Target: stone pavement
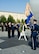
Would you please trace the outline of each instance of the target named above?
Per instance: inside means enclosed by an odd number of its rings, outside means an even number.
[[[2,49],[0,52],[0,54],[39,54],[39,49],[38,47],[35,51],[30,48],[29,46],[23,45],[19,45],[19,46],[7,48],[6,49]]]
[[[29,44],[31,43],[29,42],[30,40],[26,42],[25,40],[21,40],[19,41],[17,37],[17,36],[13,38],[11,38],[9,39],[7,35],[7,32],[1,32],[0,30],[0,54],[39,54],[39,50],[38,46],[36,50],[32,50]]]

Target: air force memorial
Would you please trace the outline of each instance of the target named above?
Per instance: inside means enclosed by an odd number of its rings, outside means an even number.
[[[37,20],[39,23],[38,18],[39,15],[38,14],[39,9],[38,5],[39,1],[36,3],[35,2],[37,1],[33,0],[32,1],[30,0],[30,4],[27,3],[25,11],[25,14],[14,13],[4,12],[0,12],[0,16],[3,15],[7,16],[6,17],[6,19],[9,15],[9,14],[13,16],[15,20],[15,22],[18,18],[21,22],[22,19],[24,20],[23,23],[19,22],[21,23],[15,23],[17,22],[13,23],[11,21],[6,23],[4,22],[5,23],[1,22],[0,25],[1,29],[2,27],[2,32],[7,31],[7,37],[10,38],[14,38],[16,36],[18,40],[19,42],[19,40],[23,40],[24,38],[25,41],[29,41],[30,38],[31,40],[31,48],[35,50],[36,50],[36,47],[39,46],[39,43],[38,45],[36,39],[38,39],[39,33],[39,24],[37,24]],[[35,3],[37,6],[37,8],[35,7]],[[38,8],[38,10],[36,9]]]

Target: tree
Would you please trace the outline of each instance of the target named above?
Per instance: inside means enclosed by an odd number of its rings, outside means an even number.
[[[21,20],[17,19],[17,23],[20,23],[20,21]]]
[[[21,21],[21,23],[23,23],[24,25],[25,22],[23,18]]]
[[[1,22],[1,16],[0,18],[0,24]]]
[[[10,22],[15,23],[15,22],[14,18],[10,15],[8,17],[8,22]]]
[[[6,22],[6,18],[3,14],[0,18],[1,18],[0,21],[4,23]]]

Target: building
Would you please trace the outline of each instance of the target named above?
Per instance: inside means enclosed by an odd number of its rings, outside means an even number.
[[[27,4],[25,10],[25,12],[23,13],[16,13],[10,12],[0,11],[0,16],[3,15],[4,15],[7,19],[9,15],[13,16],[13,17],[16,21],[18,18],[21,22],[21,19],[24,19],[25,20],[27,15],[29,15],[29,9],[30,7],[28,3]]]
[[[25,14],[16,13],[8,12],[0,12],[0,16],[3,15],[4,15],[7,19],[9,15],[14,16],[12,17],[16,20],[19,19],[20,20],[26,18]]]

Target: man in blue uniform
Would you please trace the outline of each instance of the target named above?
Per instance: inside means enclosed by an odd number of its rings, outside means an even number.
[[[32,32],[31,31],[32,41],[32,47],[31,45],[32,49],[36,50],[36,46],[37,42],[36,44],[36,38],[38,34],[39,26],[37,24],[37,20],[35,18],[33,22],[34,23],[31,30]]]

